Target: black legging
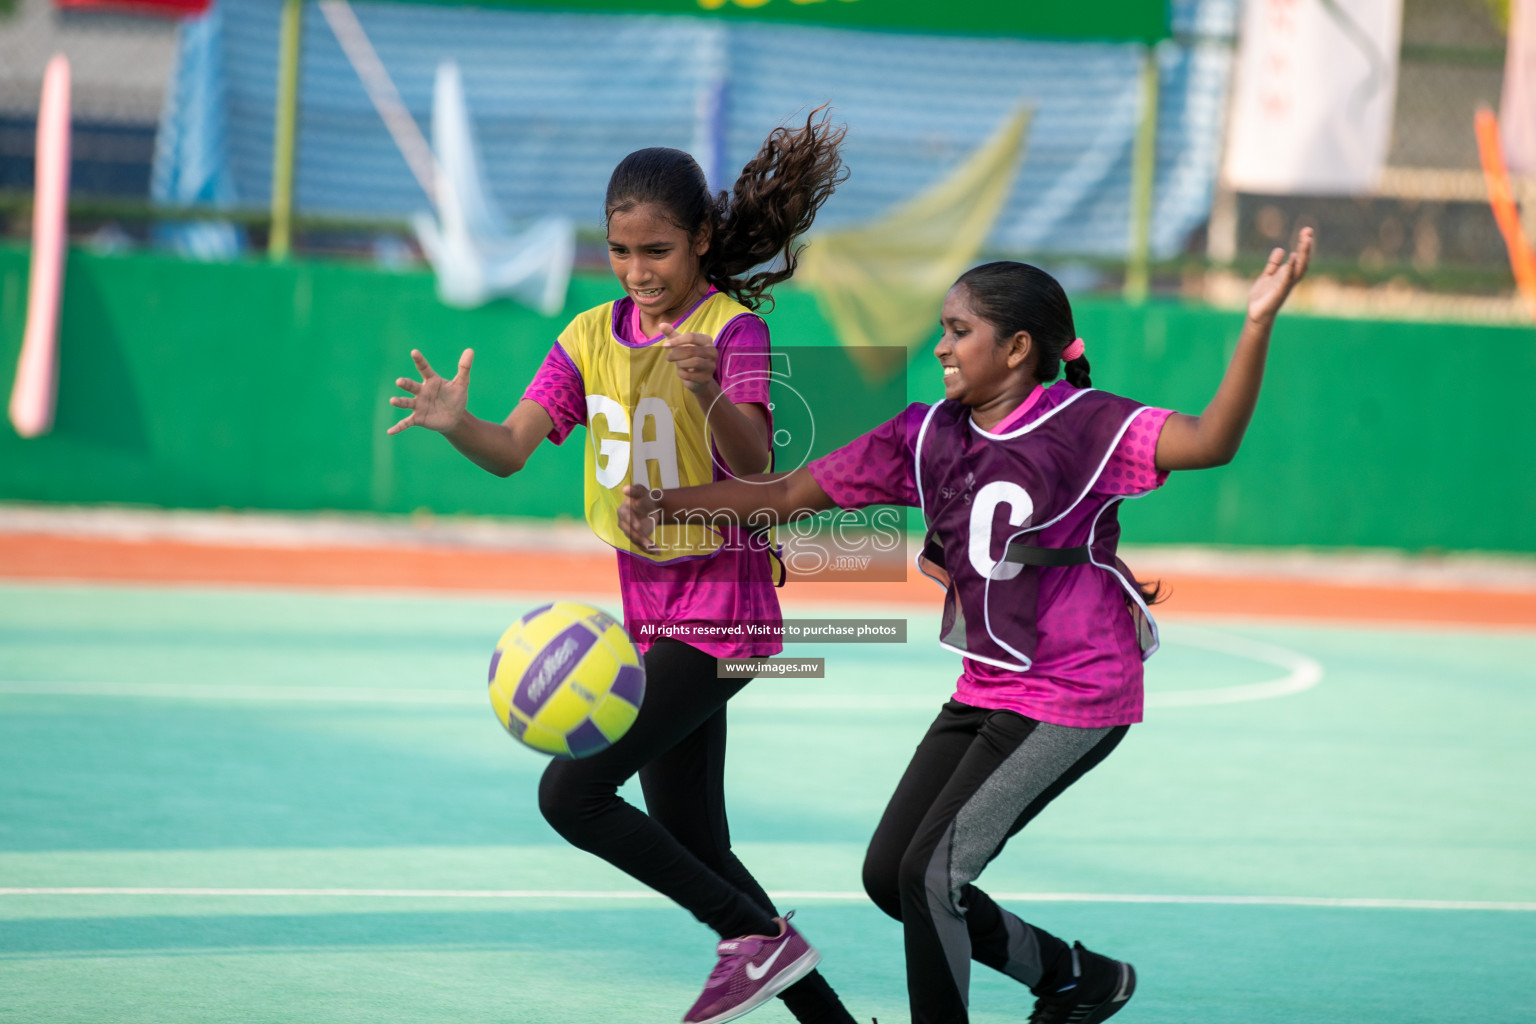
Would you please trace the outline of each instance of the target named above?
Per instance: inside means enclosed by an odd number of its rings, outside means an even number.
[[[1009,711],[987,710],[952,701],[945,705],[916,750],[870,842],[864,867],[865,890],[882,910],[903,923],[912,1024],[961,1024],[968,1019],[969,963],[974,959],[1037,990],[1070,948],[1060,939],[1028,924],[1002,908],[972,882],[1010,839],[1052,800],[1111,752],[1129,728],[1074,728],[1043,723]]]
[[[637,721],[611,748],[585,759],[552,761],[540,781],[539,804],[546,821],[572,845],[596,855],[682,906],[723,938],[778,933],[772,919],[779,915],[768,896],[731,850],[724,797],[724,768],[727,736],[726,703],[751,680],[717,679],[717,658],[675,640],[659,640],[645,653],[646,689]],[[787,1008],[804,1024],[852,1024],[852,1019],[819,972],[813,972],[781,993]],[[617,796],[618,788],[638,771],[648,813],[644,813]]]

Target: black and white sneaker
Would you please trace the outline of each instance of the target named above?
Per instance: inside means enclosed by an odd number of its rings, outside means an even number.
[[[1133,966],[1089,951],[1079,943],[1074,943],[1071,953],[1072,978],[1052,992],[1039,994],[1028,1024],[1096,1024],[1107,1019],[1122,1009],[1135,991],[1136,977]]]

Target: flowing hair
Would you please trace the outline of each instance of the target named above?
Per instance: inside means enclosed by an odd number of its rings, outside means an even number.
[[[847,126],[832,126],[821,106],[808,115],[804,127],[780,127],[771,132],[756,155],[744,166],[730,192],[710,193],[703,171],[691,155],[677,149],[649,148],[631,153],[613,170],[605,200],[605,219],[650,203],[693,238],[706,231],[711,243],[701,258],[701,272],[712,285],[749,309],[772,308],[771,287],[793,276],[802,247],[793,242],[810,227],[817,212],[848,175],[839,154]]]

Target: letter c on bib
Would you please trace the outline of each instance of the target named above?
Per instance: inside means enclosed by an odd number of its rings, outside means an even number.
[[[1015,563],[1004,563],[1000,565],[991,558],[992,526],[996,510],[999,505],[1009,505],[1008,521],[1013,527],[1023,526],[1033,514],[1034,506],[1032,498],[1021,486],[1009,481],[994,481],[980,488],[972,504],[969,534],[969,558],[974,569],[984,578],[1003,580],[1012,579],[1022,571],[1023,566]]]
[[[599,394],[588,394],[586,398],[589,435],[596,449],[597,463],[595,467],[595,478],[600,486],[611,489],[623,483],[628,473],[630,458],[630,444],[628,440],[630,425],[628,416],[623,406],[612,398]],[[599,442],[595,421],[601,416],[607,420],[607,428],[614,436],[604,438]]]

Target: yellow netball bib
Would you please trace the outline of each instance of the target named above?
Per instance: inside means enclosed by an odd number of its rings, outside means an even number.
[[[585,458],[585,506],[588,523],[598,537],[613,546],[657,562],[712,555],[722,543],[717,531],[699,522],[661,525],[655,535],[656,551],[644,551],[633,545],[617,526],[616,514],[624,499],[622,489],[630,483],[663,490],[709,483],[714,479],[710,432],[700,405],[683,384],[660,341],[632,348],[619,340],[614,329],[614,302],[581,313],[559,337],[559,343],[581,374],[585,385],[588,437]],[[750,310],[718,291],[708,297],[676,327],[678,333],[697,332],[717,339],[727,324]]]

